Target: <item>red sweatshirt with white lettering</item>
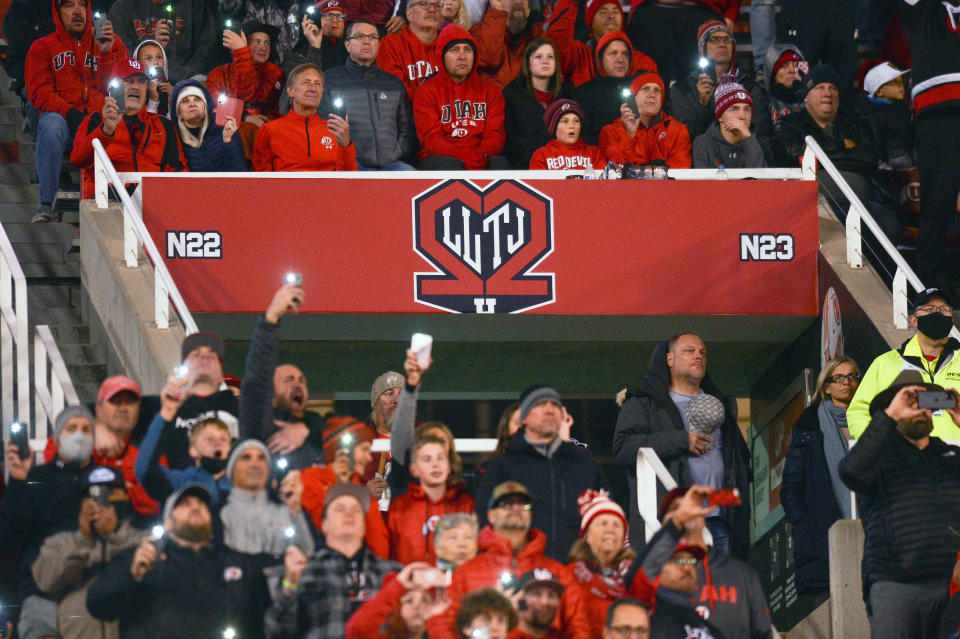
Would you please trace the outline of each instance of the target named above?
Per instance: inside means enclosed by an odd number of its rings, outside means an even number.
[[[607,160],[603,152],[599,147],[586,144],[582,139],[573,144],[568,145],[555,139],[534,152],[529,166],[529,170],[559,170],[586,169],[601,170],[605,168]]]

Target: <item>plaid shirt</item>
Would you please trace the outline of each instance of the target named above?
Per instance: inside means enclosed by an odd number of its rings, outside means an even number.
[[[301,578],[300,588],[292,594],[281,590],[275,594],[273,602],[264,619],[265,634],[270,639],[343,639],[347,622],[351,614],[365,601],[371,598],[380,588],[386,575],[401,570],[401,564],[377,557],[364,546],[357,558],[362,560],[359,570],[352,570],[352,560],[327,547],[322,547],[309,560]]]

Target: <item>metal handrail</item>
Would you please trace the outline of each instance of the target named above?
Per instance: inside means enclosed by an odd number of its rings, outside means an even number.
[[[30,424],[29,369],[29,333],[26,279],[4,227],[0,225],[0,318],[0,388],[3,425],[16,421],[26,424]],[[4,443],[6,443],[7,429],[3,428]],[[14,395],[14,382],[17,388]]]
[[[498,440],[495,438],[456,438],[454,441],[454,448],[457,453],[477,453],[492,452],[496,450]],[[376,453],[390,453],[390,439],[386,438],[378,438],[373,440],[371,447],[371,452]]]
[[[37,325],[34,340],[34,382],[35,404],[35,432],[30,445],[37,451],[42,451],[56,416],[67,406],[80,405],[80,401],[58,347],[48,325]]]
[[[108,207],[108,187],[112,184],[120,198],[124,224],[124,263],[127,268],[137,268],[139,264],[139,247],[142,246],[154,268],[155,306],[155,320],[157,328],[164,330],[169,328],[169,302],[173,304],[174,309],[182,322],[186,335],[197,332],[198,328],[151,237],[142,220],[142,212],[127,192],[100,140],[93,140],[95,156],[94,170],[95,174],[95,196],[97,207],[102,210]]]
[[[658,479],[667,491],[672,490],[677,487],[677,482],[666,468],[653,448],[643,447],[638,449],[636,463],[636,487],[638,511],[644,521],[645,537],[648,542],[661,527],[658,517],[657,488]]]
[[[863,262],[861,223],[865,224],[896,266],[892,287],[893,307],[893,323],[897,329],[908,329],[908,284],[917,292],[925,290],[925,286],[883,231],[879,225],[827,155],[812,136],[806,136],[805,141],[807,146],[849,202],[850,207],[846,219],[847,264],[853,268],[862,268]],[[953,327],[951,334],[960,340],[960,331]]]

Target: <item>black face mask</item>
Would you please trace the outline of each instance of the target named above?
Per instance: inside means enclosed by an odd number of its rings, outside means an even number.
[[[953,326],[952,317],[943,314],[938,312],[934,312],[923,316],[917,316],[917,325],[920,333],[933,340],[939,340],[947,337]]]
[[[202,468],[212,475],[216,475],[226,469],[227,463],[227,459],[223,458],[218,458],[203,456],[200,460],[200,464]]]

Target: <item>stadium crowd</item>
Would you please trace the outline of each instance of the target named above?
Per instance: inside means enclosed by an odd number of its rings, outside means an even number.
[[[32,451],[14,432],[3,461],[8,478],[0,505],[0,547],[19,563],[17,600],[1,603],[11,631],[23,639],[121,637],[504,639],[773,638],[765,592],[748,560],[750,459],[733,402],[707,375],[707,347],[697,334],[680,333],[656,346],[642,383],[625,389],[613,437],[614,458],[632,474],[639,448],[652,447],[682,488],[658,496],[660,528],[649,540],[631,477],[629,505],[618,504],[590,450],[571,437],[572,421],[557,390],[541,384],[527,388],[501,417],[498,451],[480,465],[473,486],[446,424],[417,421],[418,390],[433,371],[413,353],[371,383],[369,417],[321,416],[307,409],[308,383],[299,367],[278,362],[280,322],[305,299],[302,287],[285,284],[257,322],[241,383],[230,386],[223,370],[224,343],[215,333],[197,332],[183,340],[180,365],[155,395],[123,375],[103,380],[95,405],[64,408],[43,451]],[[65,156],[83,172],[83,197],[92,195],[93,140],[100,140],[118,171],[594,170],[616,165],[715,168],[794,167],[812,134],[891,237],[900,238],[896,194],[880,182],[883,173],[919,171],[922,196],[918,259],[921,279],[940,285],[946,280],[944,244],[960,185],[959,1],[907,0],[898,4],[901,30],[912,46],[913,76],[887,60],[868,61],[857,73],[853,0],[796,0],[754,1],[751,10],[754,69],[741,68],[736,46],[739,0],[578,0],[320,0],[174,0],[14,0],[4,22],[9,44],[5,67],[19,85],[36,145],[40,200],[34,222],[50,222]],[[834,359],[821,370],[817,400],[796,423],[783,478],[783,504],[791,524],[800,590],[820,593],[828,587],[827,529],[852,513],[852,490],[865,527],[864,589],[874,638],[960,637],[960,537],[959,450],[942,441],[960,439],[960,400],[950,292],[934,287],[920,294],[909,310],[915,337],[874,361],[863,376],[850,358]],[[842,200],[836,185],[822,175],[823,191]],[[387,440],[389,453],[371,452],[375,440]],[[941,393],[940,406],[925,405],[930,392]]]
[[[623,165],[677,168],[797,167],[808,134],[816,139],[895,244],[901,239],[902,192],[913,193],[907,204],[920,209],[918,262],[920,279],[932,285],[946,285],[944,241],[958,205],[957,129],[958,3],[929,0],[754,0],[742,21],[740,0],[407,0],[172,0],[50,0],[13,0],[4,24],[9,44],[4,66],[20,90],[35,138],[40,194],[36,223],[57,220],[52,207],[65,154],[84,173],[83,196],[91,195],[92,141],[99,138],[119,171],[247,171],[560,169],[595,171]],[[857,36],[894,60],[869,59],[857,69]],[[821,180],[842,218],[848,208],[840,190],[824,175]],[[736,53],[738,33],[750,33],[752,55]]]

